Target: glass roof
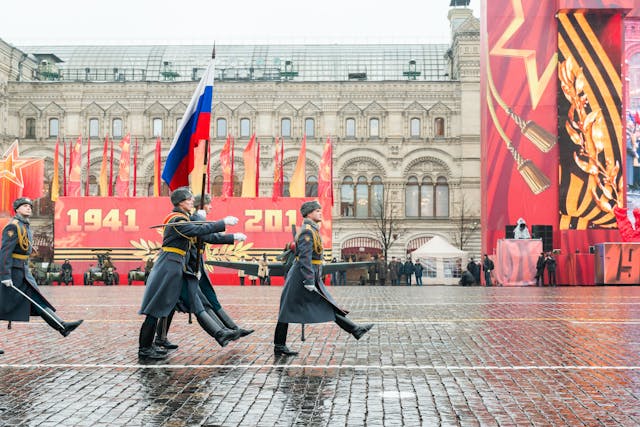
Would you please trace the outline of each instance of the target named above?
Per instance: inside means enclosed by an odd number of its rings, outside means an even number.
[[[216,45],[216,76],[217,80],[332,81],[361,80],[375,81],[390,80],[424,80],[429,81],[448,80],[446,54],[449,48],[448,44],[386,44],[366,45],[362,44],[342,45]],[[51,78],[41,76],[41,80],[86,81],[143,81],[191,81],[199,79],[207,64],[212,52],[212,46],[200,45],[95,45],[91,46],[22,46],[20,49],[32,55],[40,62],[44,59],[49,59],[47,66],[55,66],[60,71]],[[51,58],[63,60],[56,64],[50,64]]]

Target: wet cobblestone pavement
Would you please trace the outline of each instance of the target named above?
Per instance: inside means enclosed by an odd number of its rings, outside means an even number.
[[[221,349],[196,323],[188,324],[186,315],[177,313],[168,338],[180,345],[164,362],[140,364],[137,357],[137,338],[143,317],[136,315],[144,288],[143,287],[46,287],[42,290],[65,320],[86,319],[79,329],[64,339],[37,317],[29,323],[15,323],[9,332],[4,321],[0,330],[0,394],[0,426],[362,426],[531,426],[640,426],[640,287],[482,288],[442,287],[340,287],[330,289],[337,300],[352,311],[350,317],[359,322],[375,322],[375,327],[358,342],[333,324],[306,325],[306,342],[300,342],[300,325],[290,325],[288,345],[301,353],[298,357],[274,358],[272,342],[281,287],[218,287],[218,294],[226,309],[239,323],[257,331]]]

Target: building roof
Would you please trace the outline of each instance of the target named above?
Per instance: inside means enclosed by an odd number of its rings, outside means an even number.
[[[293,45],[216,45],[216,80],[244,81],[336,81],[365,80],[369,81],[404,80],[439,81],[449,80],[447,55],[449,44],[335,44]],[[63,62],[56,64],[60,71],[54,80],[73,81],[191,81],[199,79],[207,64],[212,52],[212,46],[204,45],[78,45],[74,46],[20,46],[21,50],[38,58],[53,54]]]

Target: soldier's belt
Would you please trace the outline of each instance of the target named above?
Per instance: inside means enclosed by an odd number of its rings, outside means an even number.
[[[164,247],[164,245],[161,249],[166,252],[171,252],[176,253],[182,256],[185,256],[186,252],[187,251],[178,248],[170,247]]]
[[[321,260],[311,260],[311,263],[317,265],[322,265],[323,263],[323,261]],[[297,257],[294,259],[299,260],[299,258]]]
[[[28,255],[18,254],[12,253],[11,257],[17,259],[23,260],[27,260],[29,257]]]

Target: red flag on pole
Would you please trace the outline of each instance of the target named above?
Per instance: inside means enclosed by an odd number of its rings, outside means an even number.
[[[108,188],[109,196],[113,196],[113,163],[114,155],[113,144],[113,140],[111,140],[110,143],[110,168],[109,175]]]
[[[66,142],[63,137],[63,196],[67,196],[67,149]]]
[[[228,134],[225,144],[222,149],[220,153],[220,162],[222,171],[223,179],[221,196],[223,199],[233,196],[233,172],[232,143],[231,136]]]
[[[69,196],[76,197],[82,196],[82,190],[81,181],[82,177],[81,173],[82,147],[82,137],[79,136],[72,148],[70,157],[69,178]]]
[[[120,142],[119,146],[121,150],[120,155],[118,174],[116,178],[116,196],[129,197],[130,169],[130,136],[128,133]]]
[[[89,196],[90,184],[90,137],[88,137],[87,150],[87,166],[86,173],[85,192],[85,196]]]
[[[161,141],[160,137],[157,137],[154,158],[154,177],[153,196],[157,198],[160,194],[161,182]]]
[[[305,197],[306,177],[306,135],[304,135],[302,140],[299,157],[298,158],[296,164],[290,183],[289,189],[290,197]]]
[[[108,152],[108,134],[105,138],[103,146],[103,153],[99,181],[99,192],[100,196],[105,197],[109,196],[109,188],[107,172]]]
[[[138,140],[136,136],[135,140],[135,144],[133,162],[133,197],[136,197],[137,177],[137,167],[138,145]]]
[[[333,206],[334,202],[332,180],[333,179],[332,172],[332,143],[330,137],[328,137],[324,147],[319,169],[318,184],[318,195],[321,205],[327,204]]]
[[[276,141],[274,145],[274,168],[273,183],[272,200],[274,201],[283,196],[283,183],[284,179],[283,170],[283,150],[284,138],[276,138]]]
[[[54,152],[54,158],[53,169],[54,167],[51,193],[51,200],[55,202],[59,196],[59,138],[57,138],[55,147]]]
[[[244,173],[241,197],[257,197],[256,187],[257,177],[257,161],[256,163],[257,155],[256,141],[255,134],[253,134],[250,139],[243,153],[244,166],[245,170]]]
[[[260,165],[260,143],[259,139],[256,138],[257,142],[256,155],[256,164],[255,168],[256,172],[255,185],[255,194],[257,198],[259,195],[259,187]]]

